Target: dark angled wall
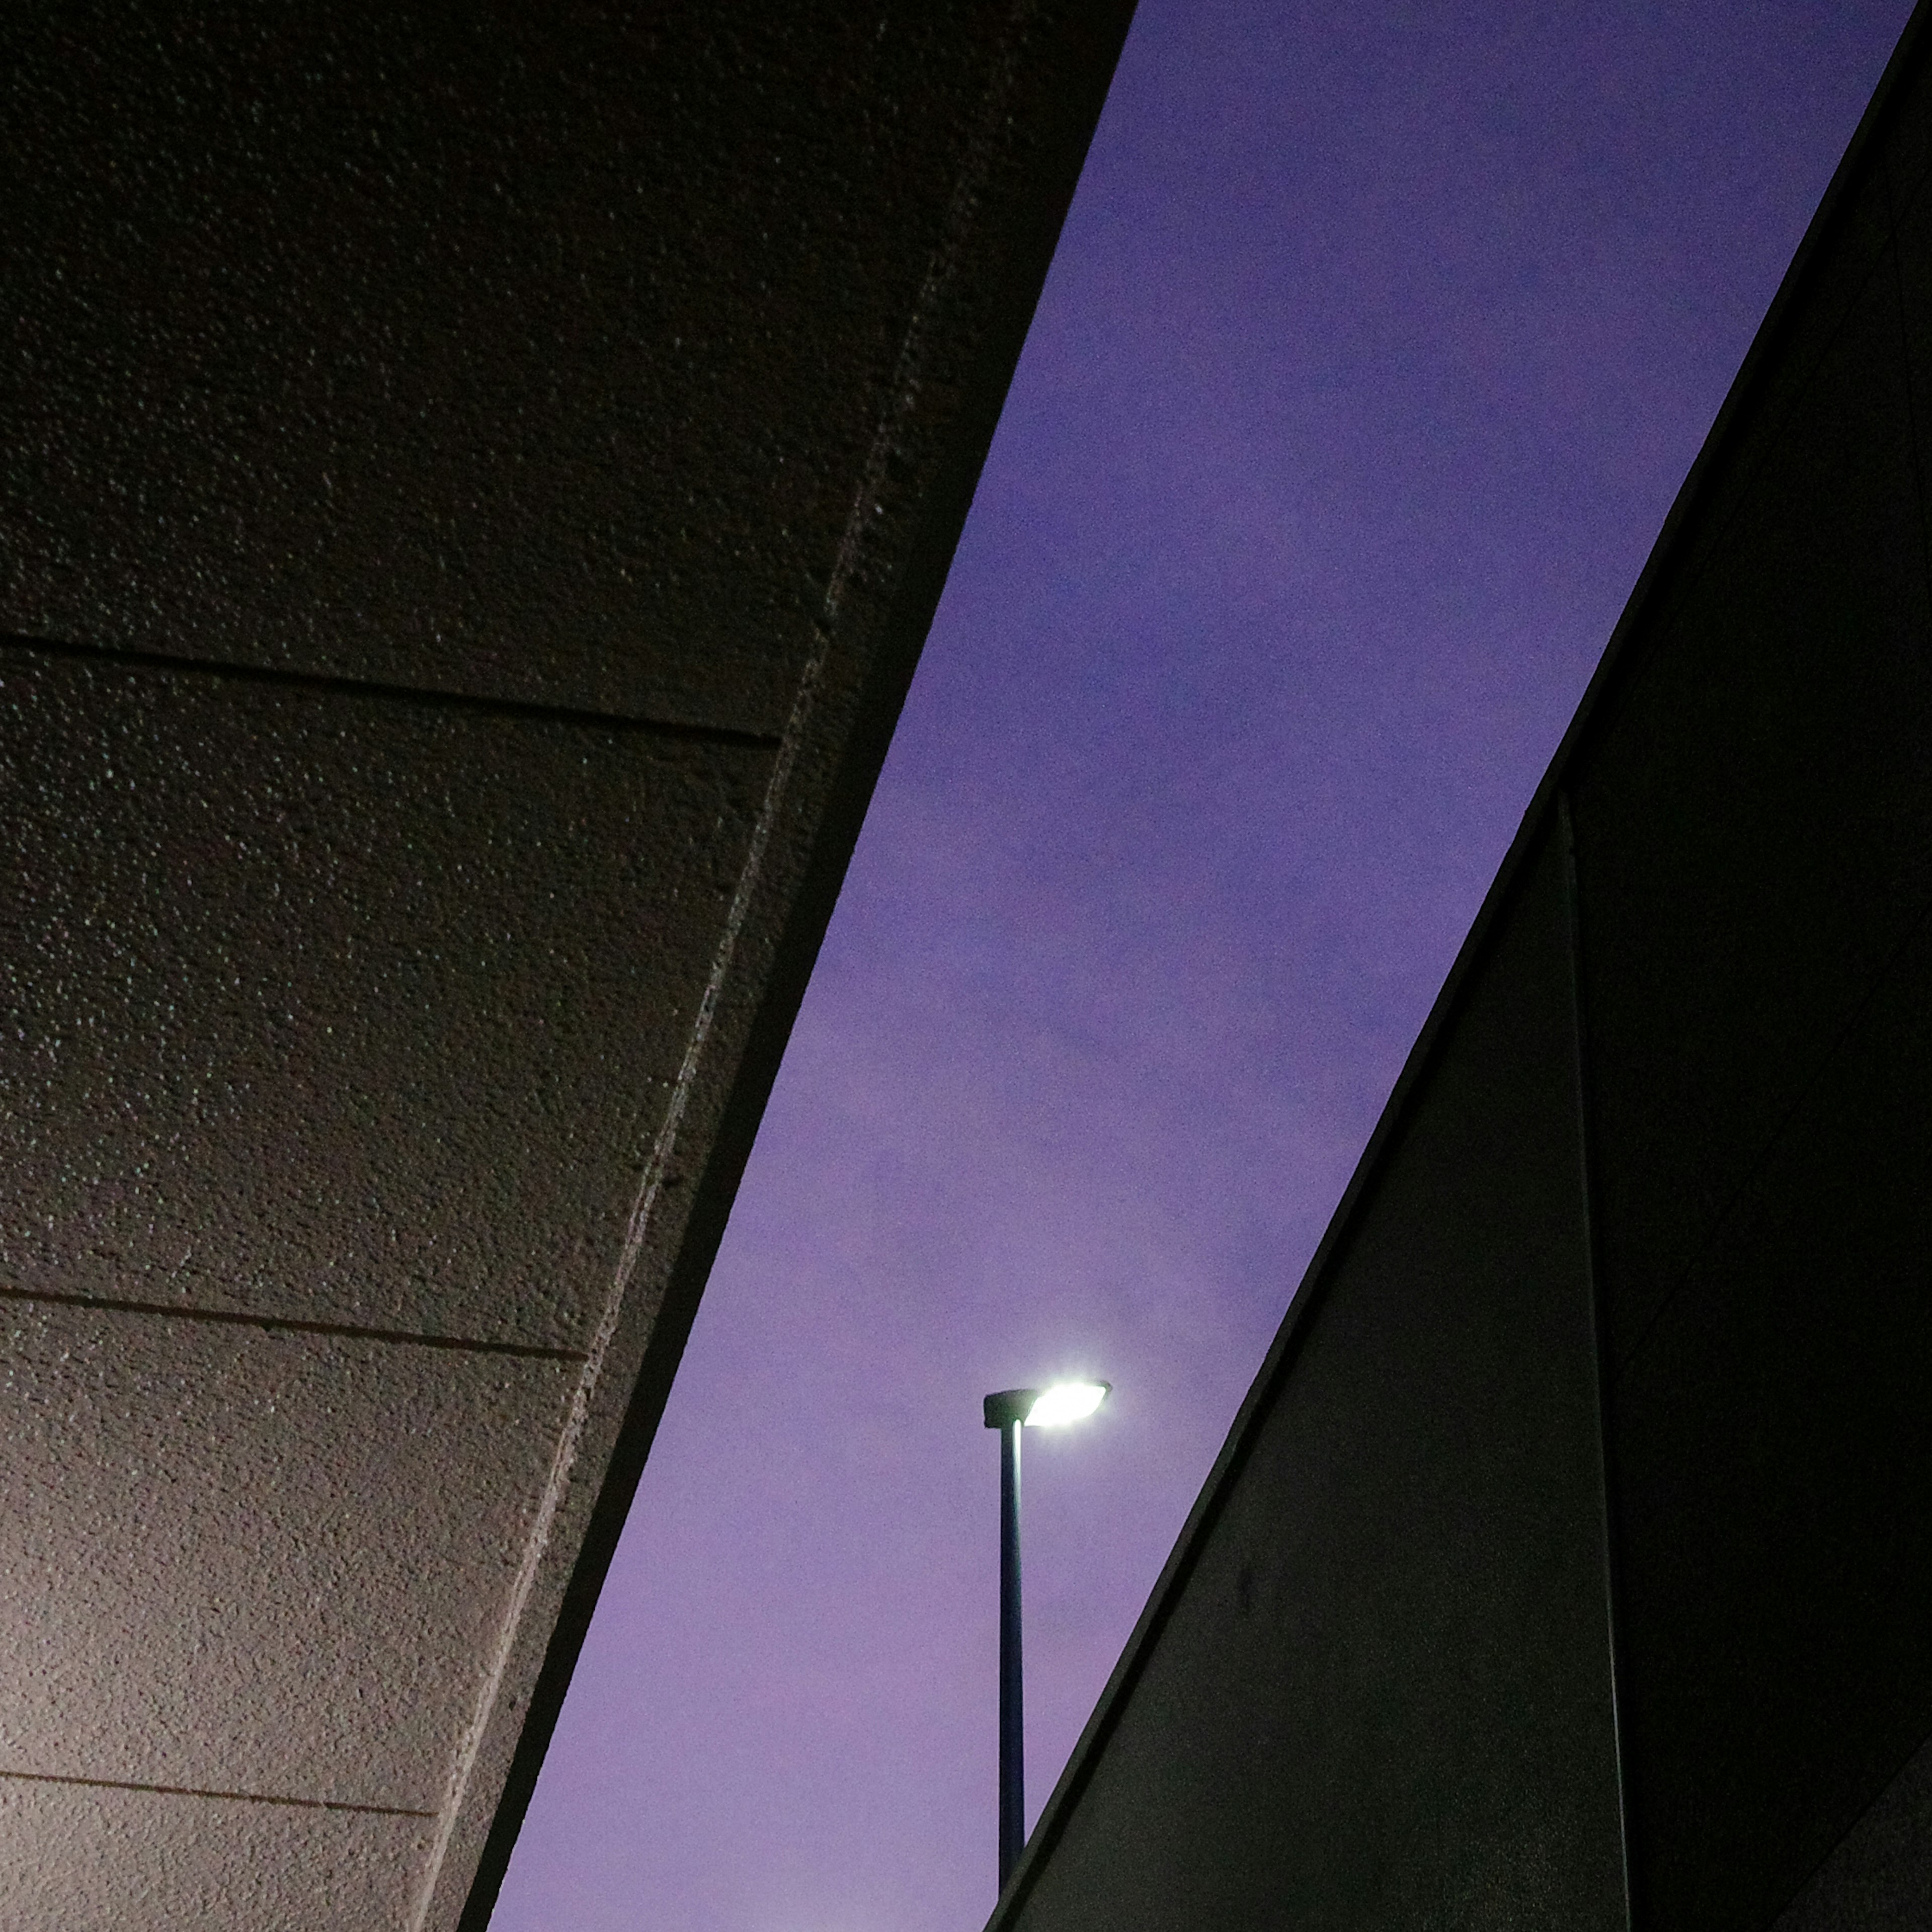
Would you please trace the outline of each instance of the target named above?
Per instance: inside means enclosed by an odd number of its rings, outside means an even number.
[[[1742,1932],[1767,1924],[1932,1728],[1932,1528],[1922,1504],[1932,1442],[1932,642],[1919,424],[1932,424],[1931,102],[1918,62],[1848,176],[1732,434],[1715,449],[1694,515],[1573,762],[1612,1443],[1616,1484],[1635,1864],[1646,1924]]]
[[[1509,1922],[1608,1928],[1621,1922],[1622,1893],[1599,1451],[1568,964],[1568,909],[1562,851],[1546,839],[1527,869],[1520,898],[1329,1270],[1320,1308],[1297,1327],[1292,1372],[1252,1417],[1244,1456],[1131,1700],[1018,1922],[1073,1929],[1132,1923],[1239,1926],[1277,1924],[1285,1904],[1321,1926]]]
[[[1932,94],[1915,20],[1697,466],[1154,1599],[994,1918],[1000,1928],[1539,1925],[1714,1932],[1826,1932],[1932,1923],[1932,1519],[1922,1505],[1932,1443],[1932,603],[1922,475],[1932,411]]]

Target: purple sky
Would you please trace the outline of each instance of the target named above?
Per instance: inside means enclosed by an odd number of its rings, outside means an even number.
[[[494,1921],[498,1932],[972,1932],[992,1906],[994,1877],[997,1438],[980,1426],[983,1391],[1084,1370],[1118,1391],[1078,1431],[1028,1442],[1029,1816],[1038,1813],[1142,1604],[1516,824],[1910,9],[1904,1],[1295,6],[1288,0],[1143,0],[937,621]]]

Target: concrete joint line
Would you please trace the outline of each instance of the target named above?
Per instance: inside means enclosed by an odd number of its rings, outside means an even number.
[[[253,1328],[261,1330],[373,1342],[388,1346],[413,1346],[573,1364],[586,1360],[586,1351],[262,1315],[243,1311],[203,1308],[0,1286],[0,1301],[39,1304],[164,1319]]]
[[[374,1816],[431,1820],[437,1814],[423,1810],[367,1803],[305,1798],[273,1794],[178,1786],[160,1784],[0,1769],[0,1780],[185,1798],[205,1801],[230,1802]]]
[[[394,684],[348,676],[51,639],[0,634],[0,650],[158,672],[172,676],[196,676],[225,682],[266,685],[326,695],[502,717],[518,722],[770,751],[782,742],[770,733],[609,712],[429,687]]]

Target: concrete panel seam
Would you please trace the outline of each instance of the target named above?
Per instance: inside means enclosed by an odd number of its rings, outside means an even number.
[[[1588,1034],[1584,1000],[1583,940],[1577,847],[1568,785],[1556,791],[1557,826],[1561,837],[1566,920],[1574,1093],[1576,1103],[1580,1189],[1584,1234],[1584,1262],[1591,1305],[1592,1370],[1596,1406],[1606,1622],[1624,1925],[1634,1924],[1629,1771],[1624,1712],[1626,1670],[1623,1652],[1622,1600],[1616,1526],[1613,1452],[1610,1414],[1610,1379],[1606,1364],[1608,1330],[1598,1250]]]
[[[587,1359],[586,1351],[263,1315],[237,1310],[195,1308],[125,1299],[0,1286],[0,1301],[58,1305],[148,1318],[244,1326],[260,1330],[488,1354],[578,1364]]]
[[[127,1792],[209,1801],[363,1815],[430,1820],[436,1814],[421,1810],[336,1800],[312,1799],[274,1794],[182,1786],[144,1782],[32,1772],[0,1768],[0,1780]]]
[[[274,686],[327,695],[501,717],[515,721],[762,751],[776,750],[782,741],[772,734],[724,727],[634,716],[441,689],[116,647],[102,647],[66,640],[0,634],[0,650],[157,671],[168,675]]]

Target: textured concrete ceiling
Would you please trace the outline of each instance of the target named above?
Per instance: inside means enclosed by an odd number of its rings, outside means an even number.
[[[104,4],[16,8],[0,32],[7,331],[0,351],[0,1922],[10,1928],[446,1927],[484,1922],[932,608],[1126,22],[1119,0],[776,9]]]

